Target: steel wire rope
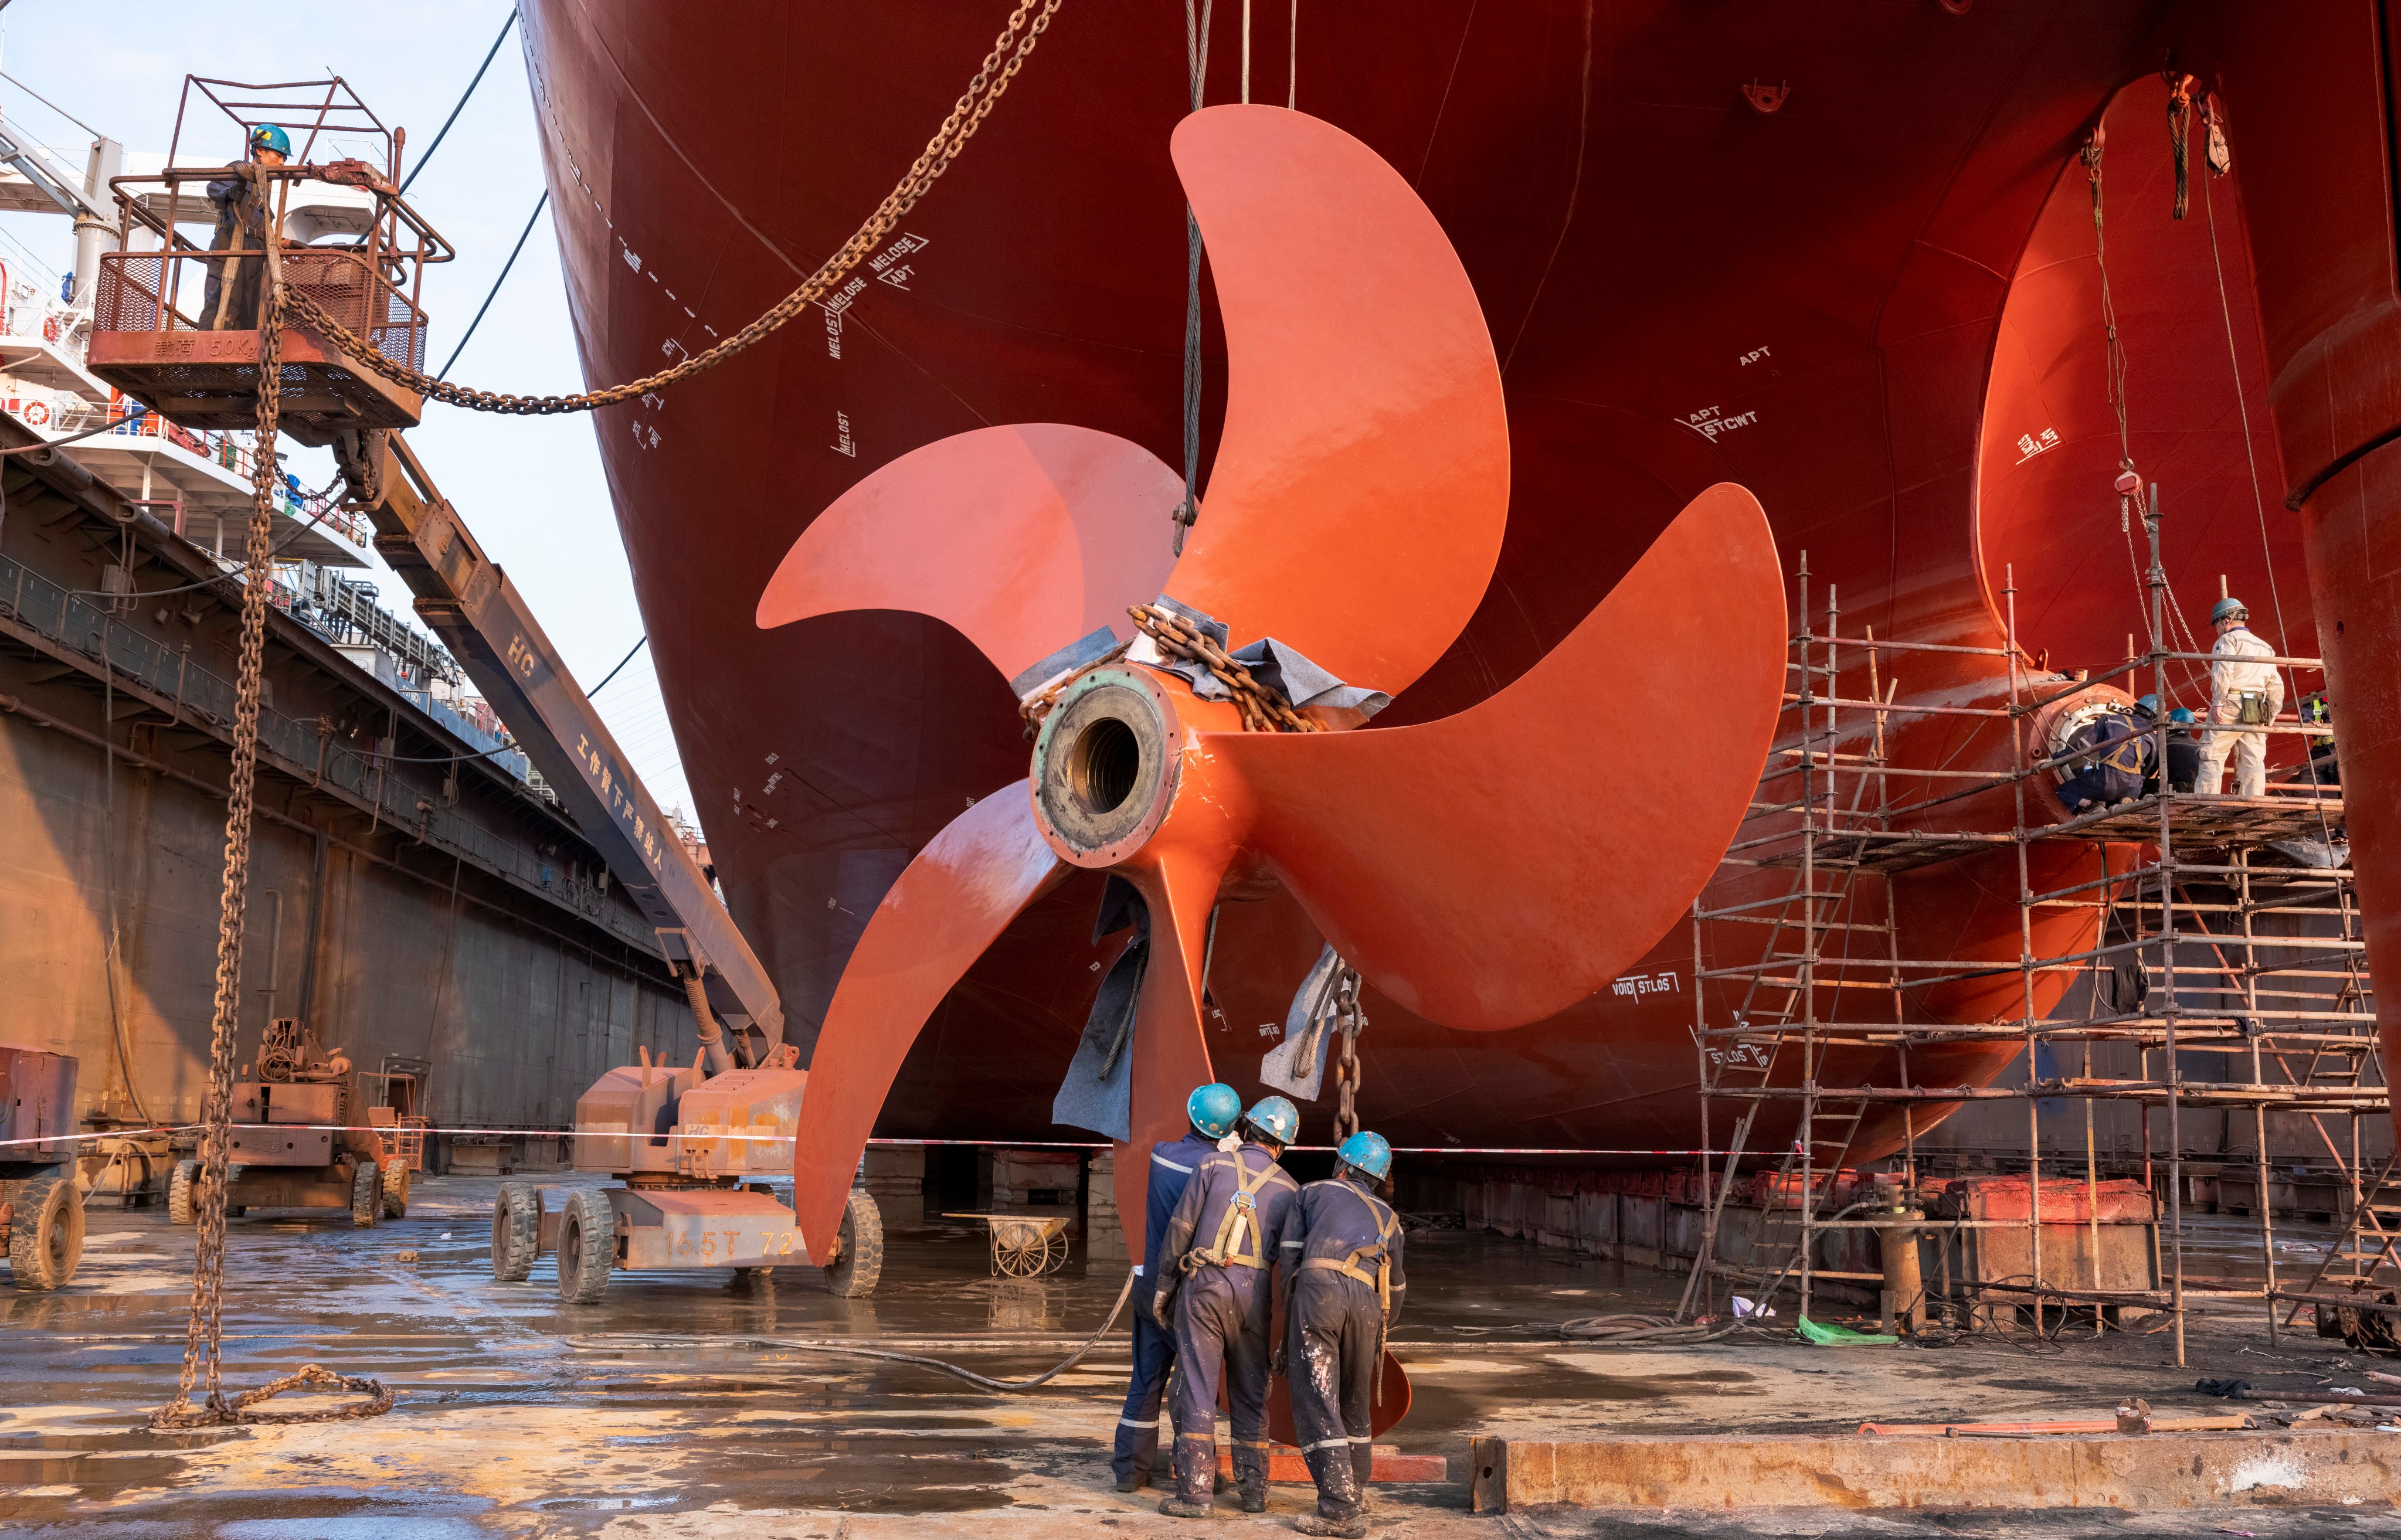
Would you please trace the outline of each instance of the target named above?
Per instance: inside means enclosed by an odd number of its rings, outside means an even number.
[[[2216,233],[2210,185],[2214,176],[2205,174],[2202,179],[2205,220],[2229,354],[2264,566],[2279,633],[2278,652],[2289,658],[2292,637],[2282,606],[2257,457],[2247,411],[2247,399],[2230,312],[2230,305]],[[2333,838],[2321,797],[2312,798],[2323,841],[2331,847]],[[2298,707],[2300,697],[2298,672],[2291,664],[2279,665],[2288,679]]]
[[[1187,301],[1183,361],[1184,504],[1173,513],[1172,554],[1182,554],[1187,531],[1197,521],[1197,487],[1199,462],[1199,421],[1202,381],[1201,322],[1199,285],[1203,246],[1195,212],[1187,200]],[[1190,111],[1198,114],[1202,108],[1214,0],[1185,0]]]
[[[518,20],[518,14],[513,3],[507,19],[472,79],[432,142],[400,185],[399,192],[404,196],[438,149],[477,88],[502,44]]]
[[[648,640],[646,632],[610,672],[591,689],[585,693],[587,701],[596,696],[612,681],[643,647]]]
[[[446,379],[488,311],[514,265],[550,198],[549,190],[545,187],[511,252],[473,319],[436,378]]]
[[[2115,310],[2114,293],[2106,262],[2103,171],[2104,136],[2097,123],[2081,154],[2088,174],[2095,235],[2095,261],[2099,277],[2101,318],[2105,334],[2105,386],[2116,420],[2120,443],[2121,475],[2136,474],[2131,452],[2131,429],[2127,392],[2129,361]],[[2140,499],[2139,485],[2135,494],[2120,493],[2120,525],[2136,590],[2137,614],[2145,612],[2147,594],[2147,576],[2131,538],[2131,512]],[[2188,643],[2194,640],[2169,583],[2167,591],[2175,622],[2183,627]],[[2195,671],[2189,661],[2180,661],[2186,688],[2197,688]],[[2174,640],[2173,629],[2167,638],[2153,635],[2153,647]],[[2196,644],[2185,650],[2201,651]]]
[[[0,80],[5,80],[23,90],[30,96],[97,140],[106,137],[99,131],[24,82],[4,71],[0,71]]]
[[[570,395],[520,396],[460,387],[385,357],[377,346],[345,325],[307,293],[293,289],[279,295],[293,319],[303,321],[350,354],[354,364],[430,400],[469,409],[521,416],[547,416],[588,411],[638,399],[709,369],[763,341],[829,293],[913,210],[974,136],[1032,53],[1063,0],[1021,0],[954,106],[899,182],[839,250],[796,288],[736,333],[650,375]]]
[[[773,1347],[783,1350],[859,1357],[909,1364],[930,1369],[984,1389],[1011,1395],[1036,1389],[1075,1366],[1109,1332],[1127,1303],[1138,1269],[1130,1269],[1114,1304],[1101,1326],[1065,1358],[1049,1370],[1029,1378],[1010,1380],[989,1377],[939,1358],[895,1350],[834,1344],[820,1342],[750,1336],[740,1338],[745,1344]],[[628,1335],[594,1340],[634,1345],[665,1344],[679,1348],[689,1345],[686,1339],[652,1338]]]

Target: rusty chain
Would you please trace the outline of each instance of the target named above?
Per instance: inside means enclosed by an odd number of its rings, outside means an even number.
[[[1338,1146],[1361,1130],[1361,1121],[1354,1103],[1362,1079],[1362,1067],[1356,1054],[1356,1038],[1368,1023],[1359,1003],[1360,974],[1346,961],[1338,961],[1336,987],[1336,1026],[1340,1048],[1335,1065],[1337,1098],[1335,1140]]]
[[[393,1393],[377,1381],[339,1375],[314,1364],[227,1400],[221,1386],[224,1271],[231,1103],[249,871],[265,627],[271,584],[271,514],[277,484],[276,443],[282,373],[281,342],[286,300],[276,245],[268,246],[257,369],[258,389],[253,462],[253,504],[245,545],[236,697],[214,989],[210,1077],[203,1103],[199,1211],[184,1357],[175,1397],[150,1418],[153,1428],[180,1428],[231,1423],[299,1423],[375,1415],[390,1409]],[[305,1384],[324,1384],[359,1393],[370,1399],[336,1408],[287,1413],[254,1413],[249,1409],[274,1395]],[[205,1376],[205,1399],[197,1409],[191,1399],[196,1382]]]
[[[1263,731],[1315,732],[1321,730],[1318,724],[1302,715],[1274,688],[1255,677],[1245,664],[1230,656],[1215,641],[1185,617],[1156,604],[1131,606],[1127,613],[1162,653],[1200,663],[1230,691],[1247,730]]]
[[[1035,16],[1036,0],[1022,0],[953,110],[901,181],[843,246],[795,290],[737,333],[661,372],[630,382],[569,395],[522,397],[459,386],[382,356],[374,344],[344,326],[305,293],[285,296],[292,314],[343,349],[357,365],[418,395],[472,410],[538,416],[586,411],[638,399],[707,370],[751,348],[819,301],[875,248],[916,205],[966,146],[1026,61],[1063,0],[1045,0]]]

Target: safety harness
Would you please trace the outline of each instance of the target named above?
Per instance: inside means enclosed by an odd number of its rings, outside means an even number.
[[[1390,1287],[1391,1258],[1390,1243],[1401,1226],[1396,1212],[1345,1182],[1344,1187],[1368,1207],[1370,1216],[1378,1224],[1377,1239],[1353,1249],[1344,1259],[1322,1258],[1304,1260],[1300,1270],[1334,1271],[1365,1284],[1377,1291],[1382,1316],[1389,1321],[1392,1307]],[[1375,1254],[1373,1274],[1365,1269],[1360,1261],[1371,1252]]]
[[[1200,1265],[1232,1266],[1264,1269],[1269,1261],[1263,1255],[1263,1236],[1256,1215],[1256,1195],[1282,1168],[1271,1159],[1254,1173],[1237,1152],[1233,1157],[1239,1176],[1237,1190],[1232,1195],[1211,1247],[1192,1248],[1185,1254],[1184,1266],[1187,1272]],[[1237,1247],[1245,1230],[1251,1246],[1247,1254]]]

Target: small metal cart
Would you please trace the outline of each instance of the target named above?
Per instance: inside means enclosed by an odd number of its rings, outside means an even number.
[[[1062,1269],[1069,1257],[1069,1243],[1064,1231],[1074,1216],[999,1213],[946,1212],[942,1217],[985,1224],[990,1234],[992,1269],[995,1276],[1036,1277]]]

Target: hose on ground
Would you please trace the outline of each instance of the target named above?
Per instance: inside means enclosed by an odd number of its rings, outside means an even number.
[[[1570,1341],[1621,1345],[1664,1345],[1694,1344],[1714,1341],[1751,1327],[1748,1320],[1711,1327],[1692,1324],[1677,1324],[1669,1316],[1640,1314],[1612,1314],[1569,1319],[1556,1328],[1560,1338]]]
[[[932,1356],[885,1349],[764,1337],[746,1337],[740,1340],[748,1345],[904,1363],[930,1369],[984,1389],[1003,1393],[1017,1393],[1036,1389],[1075,1366],[1111,1330],[1128,1302],[1138,1271],[1131,1268],[1116,1301],[1103,1324],[1062,1362],[1037,1375],[1019,1380],[995,1379]]]

